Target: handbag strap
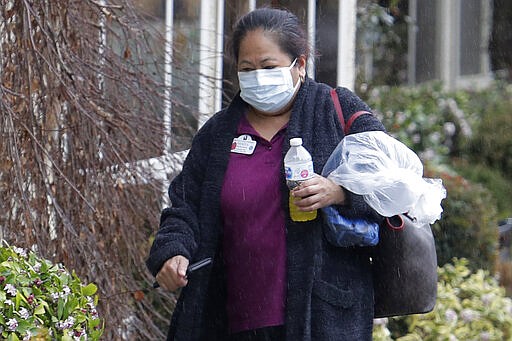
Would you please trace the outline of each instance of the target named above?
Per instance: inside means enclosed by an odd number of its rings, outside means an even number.
[[[364,114],[372,115],[372,113],[368,111],[359,111],[353,114],[345,124],[345,121],[339,98],[335,89],[331,89],[330,93],[341,125],[345,135],[349,135],[350,128],[354,121],[360,116]],[[397,231],[403,230],[405,226],[403,218],[399,215],[385,219],[386,225],[391,229]],[[408,218],[412,220],[409,216]]]
[[[355,120],[360,116],[366,114],[373,115],[371,112],[367,111],[359,111],[350,116],[350,117],[346,123],[344,117],[338,95],[335,89],[331,89],[330,93],[341,125],[345,135],[349,135],[350,128]]]

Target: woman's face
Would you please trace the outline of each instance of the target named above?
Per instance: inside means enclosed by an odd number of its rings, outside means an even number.
[[[241,41],[240,46],[237,67],[237,71],[242,72],[252,71],[258,69],[270,69],[278,67],[289,67],[293,61],[280,47],[272,38],[271,34],[267,33],[260,29],[252,31],[249,31]],[[302,56],[297,59],[296,66],[290,69],[293,80],[293,84],[297,84],[300,77],[305,78],[305,69],[306,59]],[[270,114],[275,115],[285,112],[290,109],[291,103],[279,112]]]

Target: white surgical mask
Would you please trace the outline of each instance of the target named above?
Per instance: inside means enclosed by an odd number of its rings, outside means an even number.
[[[297,60],[296,58],[289,67],[281,67],[270,69],[261,69],[245,72],[238,72],[238,76],[242,99],[259,111],[263,112],[272,113],[277,112],[285,107],[290,102],[301,83],[299,79],[294,87],[291,71]]]

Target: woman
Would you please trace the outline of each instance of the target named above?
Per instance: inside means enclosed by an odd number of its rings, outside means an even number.
[[[322,232],[322,217],[306,222],[292,222],[288,212],[288,196],[283,167],[283,157],[289,147],[290,138],[301,137],[313,157],[315,173],[320,173],[330,154],[344,136],[329,93],[331,88],[306,77],[306,64],[309,51],[306,36],[296,17],[288,11],[266,8],[252,11],[236,23],[232,39],[232,50],[237,66],[241,91],[227,108],[213,116],[196,135],[182,171],[171,183],[169,190],[172,207],[163,210],[159,229],[146,264],[162,288],[172,291],[183,287],[173,315],[168,340],[371,340],[373,313],[373,288],[368,255],[363,248],[339,248],[328,244]],[[332,205],[347,217],[363,216],[374,221],[381,218],[359,197],[343,189],[324,177],[317,175],[293,191],[297,206],[302,210],[309,211]],[[346,118],[359,110],[369,110],[368,106],[347,89],[339,88],[337,92]],[[381,123],[371,115],[363,115],[353,123],[351,131],[383,130]],[[208,257],[213,257],[213,264],[186,276],[188,264]]]

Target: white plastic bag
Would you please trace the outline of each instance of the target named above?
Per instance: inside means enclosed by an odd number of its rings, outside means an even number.
[[[432,223],[439,219],[443,210],[440,203],[446,196],[446,191],[442,184],[441,179],[433,179],[423,178],[423,166],[418,156],[410,149],[402,143],[382,131],[370,131],[355,134],[347,135],[338,145],[324,166],[322,174],[352,192],[363,196],[365,201],[382,216],[389,217],[399,214],[406,213],[415,218],[421,223]]]

